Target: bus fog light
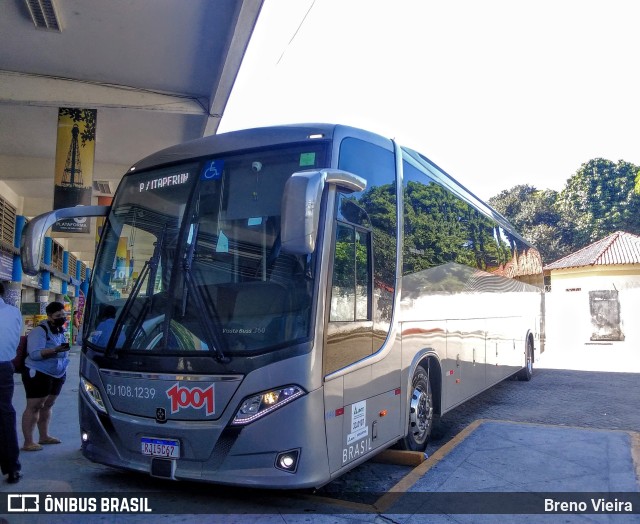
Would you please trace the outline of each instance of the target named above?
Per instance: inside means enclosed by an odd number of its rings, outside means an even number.
[[[81,439],[83,443],[84,443],[88,442],[89,438],[89,436],[87,432],[82,432],[81,435]]]
[[[295,473],[297,469],[300,450],[296,449],[283,452],[277,455],[275,466],[277,469],[292,473]]]

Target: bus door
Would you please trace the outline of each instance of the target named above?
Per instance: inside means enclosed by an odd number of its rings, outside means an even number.
[[[357,205],[338,197],[338,219],[334,221],[332,269],[330,273],[330,286],[327,297],[328,315],[326,322],[323,368],[325,378],[325,414],[330,467],[332,473],[354,461],[397,436],[399,432],[400,396],[397,386],[385,386],[385,379],[377,380],[374,375],[379,372],[379,365],[354,366],[352,371],[348,367],[369,356],[378,349],[380,337],[374,336],[374,301],[372,241],[372,229],[367,227],[365,211],[355,209]]]
[[[373,334],[373,323],[371,319],[370,250],[370,233],[364,228],[345,221],[334,221],[333,259],[328,302],[329,309],[325,332],[326,336],[323,358],[323,371],[327,379],[325,383],[325,405],[330,410],[326,413],[327,421],[327,437],[331,473],[336,471],[344,465],[342,458],[343,451],[347,446],[347,438],[344,434],[346,421],[351,415],[347,411],[351,407],[346,405],[355,375],[362,376],[366,381],[370,376],[370,366],[332,378],[332,374],[372,354]]]

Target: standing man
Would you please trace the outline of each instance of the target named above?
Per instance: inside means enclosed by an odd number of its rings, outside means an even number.
[[[16,426],[16,413],[12,403],[14,388],[14,369],[11,360],[15,357],[22,330],[22,315],[17,307],[5,303],[4,298],[5,290],[4,285],[0,282],[0,326],[2,326],[3,335],[0,339],[0,466],[3,475],[8,475],[7,482],[13,484],[19,482],[21,475],[20,471],[21,467],[19,460],[19,450]]]

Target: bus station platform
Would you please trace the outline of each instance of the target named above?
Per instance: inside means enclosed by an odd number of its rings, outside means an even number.
[[[20,452],[24,478],[17,484],[0,483],[0,490],[8,494],[27,494],[79,496],[100,494],[107,496],[148,496],[152,513],[88,515],[84,514],[0,513],[0,523],[56,523],[105,522],[150,523],[161,519],[163,523],[324,523],[349,524],[362,522],[415,524],[425,522],[440,524],[510,522],[590,523],[601,522],[640,523],[640,432],[596,429],[492,420],[477,420],[416,467],[404,467],[400,480],[364,503],[356,501],[345,492],[343,497],[326,497],[316,493],[260,490],[154,479],[146,475],[122,472],[89,462],[81,455],[77,405],[79,348],[73,347],[67,381],[52,413],[51,433],[62,440],[62,444],[46,446],[40,452]],[[14,401],[19,423],[25,402],[20,376],[16,375]],[[359,483],[364,489],[375,480],[368,477],[370,468],[364,468]],[[351,475],[361,475],[357,467]]]

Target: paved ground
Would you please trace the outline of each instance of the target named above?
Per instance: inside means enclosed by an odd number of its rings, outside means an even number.
[[[605,430],[640,431],[640,349],[622,345],[583,345],[570,349],[549,347],[536,366],[534,377],[530,382],[504,381],[445,415],[440,421],[426,452],[431,457],[477,420],[491,420],[530,423],[570,428],[587,428]],[[373,486],[372,491],[379,491],[381,487],[392,487],[400,474],[408,474],[411,468],[388,468],[372,463],[367,463],[333,482],[321,490],[323,495],[340,497],[362,502],[372,502],[373,498],[362,494],[362,486]],[[638,455],[636,463],[640,464],[640,441],[636,445]]]
[[[564,351],[550,347],[537,365],[533,379],[529,382],[505,381],[466,403],[445,416],[442,422],[442,430],[451,437],[477,418],[494,419],[590,428],[640,430],[640,405],[633,403],[632,399],[640,399],[640,346],[633,351],[610,345],[586,346]]]
[[[494,492],[581,491],[638,492],[640,455],[632,461],[632,449],[640,450],[640,440],[634,431],[640,430],[640,361],[629,346],[587,346],[574,348],[571,353],[550,348],[539,363],[532,382],[505,381],[446,415],[427,451],[429,459],[416,468],[367,462],[313,495],[226,488],[192,483],[169,483],[88,463],[79,452],[77,413],[77,380],[69,380],[57,405],[51,432],[64,440],[63,444],[22,456],[25,478],[18,486],[0,485],[1,492],[133,493],[148,492],[160,496],[166,512],[178,511],[186,514],[162,516],[163,524],[219,522],[314,523],[396,522],[400,523],[535,522],[589,523],[594,522],[639,522],[638,515],[456,515],[456,505],[446,498],[451,492],[480,492],[486,503]],[[158,522],[160,515],[10,515],[3,516],[10,523]],[[25,403],[19,378],[14,403],[20,413]],[[72,360],[76,370],[79,356],[74,350]],[[445,499],[426,499],[433,493]],[[524,506],[532,501],[515,499]],[[431,514],[432,508],[442,508],[437,514]],[[208,515],[192,515],[201,511]]]

